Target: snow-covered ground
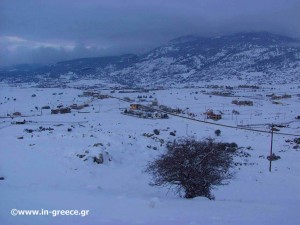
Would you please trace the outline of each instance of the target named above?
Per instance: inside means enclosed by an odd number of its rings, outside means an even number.
[[[129,107],[129,103],[114,98],[100,99],[89,97],[77,97],[84,91],[77,89],[41,89],[25,85],[13,87],[1,83],[0,94],[0,175],[5,180],[0,180],[0,224],[6,225],[33,224],[55,225],[70,224],[92,225],[99,224],[119,225],[132,224],[168,224],[173,225],[220,224],[241,225],[239,224],[288,225],[298,224],[300,208],[300,176],[300,149],[294,149],[295,143],[285,141],[297,138],[293,136],[274,134],[273,152],[282,158],[273,162],[272,173],[268,172],[270,162],[266,159],[270,149],[270,134],[216,126],[172,116],[168,119],[143,119],[122,114],[123,109]],[[108,94],[120,98],[128,97],[135,101],[139,95],[147,96],[146,100],[157,99],[159,104],[185,110],[184,117],[189,113],[194,113],[196,119],[205,120],[204,112],[209,109],[222,114],[222,119],[216,122],[232,126],[253,125],[248,128],[268,131],[270,123],[281,124],[287,126],[278,128],[280,133],[300,134],[300,121],[294,118],[300,115],[299,85],[265,86],[258,89],[245,89],[234,87],[232,97],[212,96],[212,91],[222,91],[203,86],[196,88],[157,90],[146,93],[120,93],[102,89],[101,94]],[[236,167],[236,175],[229,185],[216,188],[213,193],[217,199],[213,201],[200,197],[188,200],[180,198],[166,188],[150,186],[151,177],[144,172],[148,162],[163,154],[166,142],[191,135],[197,139],[214,138],[218,141],[235,142],[252,157],[234,159],[243,165]],[[26,210],[89,210],[89,214],[85,216],[11,216],[11,209]],[[85,103],[90,105],[81,110],[65,114],[52,115],[50,109],[40,109],[45,105],[53,109],[60,105],[68,106],[75,103],[79,105]],[[276,100],[276,104],[266,96],[273,93],[277,95],[290,94],[291,98]],[[237,106],[230,103],[234,100],[253,100],[253,106]],[[99,153],[103,154],[104,161],[101,165],[93,162],[93,157],[98,157]],[[15,112],[19,112],[26,117],[4,118]],[[161,134],[151,136],[154,129],[158,129]],[[214,133],[216,129],[221,129],[221,135],[217,137]],[[176,131],[176,136],[169,135],[171,131]],[[25,120],[26,124],[14,124]],[[240,114],[232,114],[234,109]]]

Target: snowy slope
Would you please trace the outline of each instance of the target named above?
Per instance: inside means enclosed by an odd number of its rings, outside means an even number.
[[[153,50],[146,54],[138,56],[134,55],[126,55],[111,57],[85,58],[62,62],[52,65],[38,68],[25,66],[0,70],[0,78],[3,80],[10,80],[14,82],[27,82],[32,81],[40,83],[44,81],[49,82],[58,81],[67,83],[84,79],[97,79],[103,82],[119,84],[133,87],[140,86],[163,86],[168,87],[171,85],[181,84],[200,83],[204,81],[229,80],[242,80],[249,83],[256,84],[280,84],[294,82],[300,79],[300,40],[263,32],[259,33],[242,33],[216,37],[205,38],[193,36],[182,37],[172,40],[164,45]]]
[[[211,38],[202,38],[190,36],[179,38],[171,41],[167,44],[152,51],[148,54],[138,63],[134,65],[128,76],[134,75],[135,79],[145,84],[153,83],[157,85],[162,84],[182,83],[217,80],[239,79],[253,83],[261,84],[264,83],[282,83],[299,79],[300,53],[298,40],[275,35],[267,33],[242,33],[233,35]]]
[[[283,224],[292,225],[297,224],[300,204],[299,179],[300,168],[299,163],[300,158],[299,149],[293,149],[296,144],[285,142],[295,137],[274,134],[274,152],[282,158],[274,162],[272,174],[268,170],[269,164],[267,158],[270,146],[270,134],[214,126],[172,116],[168,119],[143,119],[121,114],[124,108],[130,107],[128,103],[111,98],[101,100],[90,97],[79,97],[83,90],[68,88],[36,88],[27,84],[14,88],[2,82],[0,92],[0,177],[5,177],[0,182],[0,224],[10,225],[29,224],[91,224],[228,224],[232,225],[239,224]],[[294,119],[299,113],[299,85],[290,85],[281,86],[260,86],[258,90],[233,86],[232,97],[223,97],[212,94],[213,90],[224,91],[226,86],[204,86],[187,89],[150,90],[146,93],[120,93],[116,91],[113,96],[122,98],[128,97],[138,102],[137,95],[144,95],[150,100],[150,95],[157,99],[159,103],[172,107],[179,107],[195,114],[197,119],[204,119],[203,113],[208,109],[223,113],[222,118],[218,123],[236,126],[253,124],[252,128],[268,131],[270,123],[283,124],[288,126],[280,128],[280,132],[286,133],[299,134],[299,120]],[[189,200],[181,199],[168,189],[149,186],[151,178],[143,172],[148,162],[159,156],[164,151],[166,142],[185,136],[193,136],[198,139],[210,137],[226,142],[236,142],[249,157],[236,157],[236,162],[242,163],[236,169],[236,175],[229,185],[220,187],[212,192],[217,198],[214,202],[201,197]],[[9,211],[14,208],[19,209],[66,209],[91,210],[88,216],[11,216]],[[46,109],[40,114],[41,107],[47,105],[54,109],[60,104],[67,106],[75,103],[79,104],[88,103],[89,106],[79,111],[73,109],[71,114],[61,114],[53,115]],[[291,98],[281,99],[279,105],[266,96],[273,93],[277,95],[290,94]],[[254,106],[237,106],[230,103],[235,99],[254,101]],[[93,163],[93,158],[100,153],[104,154],[104,164]],[[17,111],[28,117],[5,118],[7,114],[11,114]],[[148,137],[144,134],[153,134],[153,129],[159,129],[161,134]],[[27,123],[19,125],[11,123],[25,119]],[[217,129],[221,129],[221,135],[217,138],[213,132]],[[176,130],[176,137],[169,135],[170,131]],[[101,94],[111,94],[109,90],[102,90]],[[232,110],[239,111],[240,115],[233,115]],[[34,130],[29,134],[26,129]]]

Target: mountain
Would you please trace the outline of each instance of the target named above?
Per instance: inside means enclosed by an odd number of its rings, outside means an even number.
[[[88,78],[106,79],[109,75],[112,72],[124,69],[138,61],[138,56],[131,54],[116,56],[103,57],[83,58],[59,62],[53,65],[34,67],[30,65],[25,65],[7,68],[0,70],[0,79],[5,80],[12,80],[16,79],[19,81],[30,81],[37,82],[41,79],[59,79],[66,76],[70,77],[74,80]]]
[[[241,33],[223,36],[206,38],[189,35],[174,39],[163,45],[143,55],[126,55],[110,57],[86,58],[61,62],[48,66],[26,70],[4,70],[0,71],[0,76],[8,78],[15,77],[32,78],[49,77],[53,79],[58,79],[63,75],[69,74],[74,79],[92,78],[110,82],[132,86],[159,85],[174,85],[178,83],[195,83],[203,81],[222,80],[242,80],[246,82],[263,83],[283,83],[297,81],[300,77],[300,40],[274,34],[263,32],[258,32],[254,33]]]
[[[233,35],[209,38],[204,38],[192,36],[181,37],[170,41],[165,45],[153,50],[141,58],[139,62],[133,65],[129,68],[127,73],[117,71],[115,74],[122,74],[129,80],[131,75],[139,83],[172,84],[177,82],[180,83],[207,81],[221,79],[241,79],[249,81],[254,81],[263,83],[268,82],[284,82],[288,80],[296,80],[300,75],[300,44],[299,40],[268,33],[242,33]]]

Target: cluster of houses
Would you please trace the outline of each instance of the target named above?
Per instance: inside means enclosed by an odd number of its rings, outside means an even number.
[[[137,102],[131,103],[129,108],[127,108],[121,112],[124,113],[122,114],[136,116],[140,118],[161,119],[167,119],[168,118],[168,114],[186,114],[191,117],[196,117],[196,114],[189,112],[188,113],[188,108],[184,109],[177,108],[173,108],[165,105],[161,105],[159,104],[157,99],[152,97],[151,95],[150,97],[144,96],[138,96],[137,98]],[[132,100],[126,97],[124,99],[128,101]],[[149,103],[147,104],[149,105],[145,105],[145,102]],[[140,103],[143,102],[143,104]]]
[[[53,109],[51,109],[51,114],[62,114],[71,113],[72,108],[73,109],[76,110],[80,110],[84,108],[89,106],[89,104],[84,103],[84,104],[77,105],[79,104],[73,104],[69,106],[65,107],[62,105],[57,106],[57,108]],[[83,92],[83,94],[79,96],[82,97],[94,97],[100,99],[110,98],[109,97],[108,95],[104,95],[97,92],[85,91],[87,92]],[[19,112],[15,112],[11,114],[7,114],[7,116],[12,117],[19,117],[23,115]],[[50,106],[44,106],[40,108],[43,109],[50,109]]]
[[[71,109],[78,110],[80,110],[84,108],[89,106],[89,104],[85,103],[86,104],[76,105],[78,104],[73,104],[67,107],[64,107],[61,105],[58,106],[57,109],[53,109],[51,110],[51,114],[62,114],[71,113]]]
[[[227,97],[233,96],[232,92],[228,91],[214,91],[208,94],[213,95]]]
[[[158,108],[163,111],[169,113],[175,114],[179,114],[183,113],[183,110],[179,108],[173,108],[163,105],[159,105]]]
[[[84,93],[83,91],[83,94],[77,96],[80,97],[92,97],[100,99],[105,99],[110,97],[107,95],[102,94],[98,92],[89,91],[85,91]]]
[[[140,118],[149,119],[167,119],[169,118],[167,113],[163,113],[156,110],[151,106],[147,107],[137,103],[132,103],[131,105],[130,103],[130,108],[123,111],[123,114],[128,115],[135,116]]]
[[[274,94],[266,95],[266,96],[271,98],[273,100],[277,100],[282,99],[291,98],[292,96],[288,94],[284,94],[280,96],[276,95],[273,93]]]
[[[233,104],[241,106],[253,106],[253,101],[243,101],[233,100],[232,103]]]
[[[57,109],[53,109],[51,110],[51,114],[60,114],[71,113],[72,108],[73,109],[76,110],[80,110],[84,108],[89,106],[90,105],[86,103],[78,105],[79,104],[73,104],[67,107],[59,106],[58,105]],[[77,97],[91,97],[100,99],[104,99],[109,98],[109,97],[110,96],[106,95],[96,92],[90,91],[86,91],[82,94]]]

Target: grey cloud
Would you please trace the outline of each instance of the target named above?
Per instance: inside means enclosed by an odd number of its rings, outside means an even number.
[[[143,53],[158,45],[162,44],[173,38],[183,35],[192,34],[206,36],[219,35],[244,31],[267,31],[300,38],[300,28],[298,24],[300,20],[300,4],[298,0],[184,0],[161,1],[155,0],[150,1],[130,0],[112,0],[108,1],[96,0],[75,1],[71,0],[28,0],[24,1],[16,0],[1,0],[0,5],[0,36],[15,36],[29,41],[33,45],[38,42],[40,47],[31,48],[27,45],[17,49],[13,52],[9,51],[10,47],[9,43],[0,43],[0,47],[5,50],[5,54],[0,52],[1,61],[22,62],[28,59],[53,62],[70,58],[100,55],[108,55],[126,53]],[[66,45],[83,46],[81,51],[74,49],[70,51],[66,49]],[[60,47],[53,47],[43,43],[51,43]],[[44,56],[51,60],[41,60]]]

